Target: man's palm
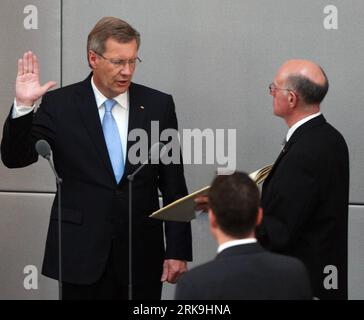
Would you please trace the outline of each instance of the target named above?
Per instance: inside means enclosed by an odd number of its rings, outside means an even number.
[[[39,82],[39,67],[37,57],[30,52],[24,53],[23,59],[18,60],[18,73],[16,81],[16,100],[18,105],[31,106],[49,90],[57,84],[53,80],[41,86]]]

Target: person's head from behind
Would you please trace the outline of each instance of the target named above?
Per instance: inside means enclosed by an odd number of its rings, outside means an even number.
[[[97,23],[88,36],[87,47],[88,62],[93,71],[94,82],[99,90],[108,98],[112,98],[127,91],[130,85],[135,69],[136,65],[140,60],[138,57],[138,51],[140,44],[140,34],[130,25],[126,22],[120,19],[112,17],[104,17]]]
[[[321,67],[313,62],[306,60],[289,60],[280,67],[274,79],[269,88],[270,93],[273,97],[273,108],[274,114],[285,119],[288,125],[290,126],[305,116],[311,114],[319,112],[321,103],[328,91],[329,83],[325,73]]]
[[[209,203],[209,215],[211,232],[219,243],[234,239],[253,238],[255,234],[255,227],[260,224],[262,217],[262,210],[260,207],[260,194],[256,185],[245,172],[236,172],[230,175],[218,175],[213,181],[208,193]]]

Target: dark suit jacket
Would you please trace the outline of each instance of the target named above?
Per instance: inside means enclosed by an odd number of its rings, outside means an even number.
[[[1,149],[2,160],[8,168],[24,167],[37,161],[38,156],[33,146],[38,139],[45,139],[51,144],[56,171],[63,180],[62,189],[62,221],[63,281],[78,284],[90,284],[96,282],[101,276],[108,258],[113,236],[121,239],[122,247],[120,251],[125,262],[124,279],[127,283],[128,241],[128,182],[126,177],[138,167],[127,160],[124,175],[120,183],[116,183],[104,138],[98,111],[90,80],[91,75],[84,81],[47,93],[43,98],[41,106],[37,112],[17,119],[8,118],[5,124]],[[134,284],[160,281],[163,259],[168,258],[191,260],[192,254],[190,223],[165,222],[166,249],[164,248],[163,229],[163,222],[147,218],[150,213],[159,208],[158,188],[162,191],[164,205],[187,194],[182,164],[161,165],[148,165],[136,176],[133,187],[133,268]],[[131,84],[130,89],[129,131],[138,127],[147,131],[150,140],[151,121],[159,121],[160,131],[169,128],[177,129],[177,122],[173,100],[171,96],[137,84]],[[43,273],[52,278],[58,279],[58,264],[57,195],[52,207],[43,266]],[[136,142],[128,141],[127,150]]]
[[[195,268],[185,274],[178,280],[175,298],[181,300],[239,300],[246,299],[250,300],[265,299],[312,299],[308,275],[302,263],[296,259],[272,253],[265,250],[257,243],[229,247],[218,254],[215,260]]]
[[[258,230],[258,237],[263,246],[274,251],[294,256],[303,261],[309,271],[315,296],[324,299],[347,299],[347,258],[349,171],[348,149],[344,139],[338,131],[326,122],[325,118],[321,115],[305,123],[296,130],[282,151],[275,163],[273,169],[264,183],[262,193],[262,203],[264,214],[262,225]],[[332,273],[324,274],[324,268],[328,265],[334,265],[338,270],[338,289],[325,290],[324,279]]]

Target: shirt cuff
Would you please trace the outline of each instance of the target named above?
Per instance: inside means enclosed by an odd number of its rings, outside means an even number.
[[[11,118],[14,119],[24,116],[32,112],[35,108],[35,104],[34,103],[32,107],[20,106],[22,105],[17,105],[16,100],[15,98],[12,110]]]

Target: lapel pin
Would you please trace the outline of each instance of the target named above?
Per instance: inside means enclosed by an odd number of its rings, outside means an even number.
[[[143,110],[145,109],[144,106],[140,106],[140,109]]]

